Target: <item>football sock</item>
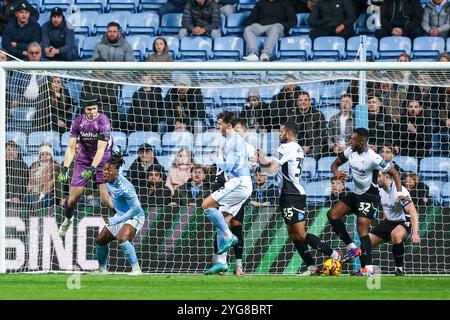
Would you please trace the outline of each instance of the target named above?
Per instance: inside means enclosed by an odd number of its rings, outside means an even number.
[[[404,259],[404,245],[402,241],[401,243],[397,244],[393,244],[392,249],[394,257],[396,267],[403,267]]]
[[[242,259],[236,259],[236,266],[241,266],[242,268]]]
[[[217,254],[218,249],[217,238],[217,233],[215,237],[214,236],[213,250],[214,254]]]
[[[243,230],[242,225],[239,225],[231,228],[231,232],[238,238],[238,242],[234,245],[234,252],[236,259],[242,259],[244,242],[243,234]]]
[[[69,208],[68,205],[68,200],[66,199],[64,203],[64,216],[69,219],[73,217],[73,215],[75,208]]]
[[[227,254],[226,252],[219,255],[217,255],[217,262],[223,264],[225,264],[227,261]],[[224,241],[223,231],[222,233],[219,229],[217,232],[217,245],[220,247]]]
[[[322,241],[315,235],[308,233],[305,238],[305,243],[317,250],[329,256],[333,253],[333,250],[323,241]]]
[[[353,249],[357,248],[356,244],[353,242],[348,245],[347,246],[347,250]]]
[[[309,266],[315,265],[314,261],[312,257],[312,256],[308,250],[308,247],[306,243],[296,240],[294,241],[292,241],[297,251],[306,265]]]
[[[120,248],[121,248],[125,255],[125,256],[132,266],[135,266],[138,262],[136,254],[134,247],[129,241],[126,241],[122,243],[119,243]]]
[[[361,237],[361,250],[362,252],[360,258],[361,265],[362,267],[366,266],[371,266],[372,264],[372,244],[369,235],[368,235]]]
[[[228,240],[232,238],[232,234],[224,218],[222,213],[216,208],[209,208],[205,210],[204,210],[206,215],[211,222],[216,226],[218,230],[222,231],[224,239]]]
[[[346,228],[344,223],[341,219],[338,219],[334,220],[330,220],[330,224],[331,224],[333,230],[338,236],[346,245],[350,245],[353,242],[350,236],[346,230]]]
[[[334,259],[339,260],[340,256],[340,254],[335,250],[333,250],[332,254],[329,256]]]
[[[96,249],[97,259],[99,263],[99,266],[104,268],[107,269],[107,261],[109,250],[109,249],[108,245],[103,246],[96,244]]]

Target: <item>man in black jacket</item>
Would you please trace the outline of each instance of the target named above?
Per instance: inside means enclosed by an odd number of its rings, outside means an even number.
[[[2,35],[5,27],[8,23],[16,18],[15,15],[15,8],[25,2],[29,5],[30,11],[30,19],[37,22],[39,19],[39,12],[33,7],[25,0],[3,0],[3,4],[0,8],[0,35]]]
[[[248,61],[270,61],[270,56],[279,38],[283,37],[283,35],[288,35],[289,30],[297,24],[297,18],[294,9],[289,1],[285,0],[260,0],[252,10],[247,20],[243,35],[246,43],[248,54],[244,59]],[[258,53],[257,36],[266,35],[267,37],[264,42],[264,47],[259,58]]]
[[[381,28],[375,32],[375,36],[380,39],[380,38],[388,36],[406,36],[411,38],[412,40],[417,37],[422,36],[424,32],[421,26],[423,11],[420,0],[384,0],[384,1],[381,7]]]
[[[355,9],[352,2],[347,0],[320,0],[314,6],[308,19],[308,24],[312,27],[310,34],[311,39],[321,36],[338,36],[346,38],[346,39],[354,35],[354,30],[353,25],[357,17],[356,14]]]
[[[214,0],[192,0],[186,4],[182,18],[182,30],[181,28],[178,35],[180,39],[182,39],[188,36],[206,36],[210,37],[214,40],[216,38],[221,36],[220,26],[221,24],[221,15],[218,3]]]

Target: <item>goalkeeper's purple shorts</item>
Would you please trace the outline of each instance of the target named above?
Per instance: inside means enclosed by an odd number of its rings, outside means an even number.
[[[71,185],[73,187],[84,187],[88,184],[88,180],[86,180],[81,177],[81,173],[91,167],[92,161],[84,161],[81,159],[76,159],[75,161],[73,175],[72,174]],[[96,169],[96,173],[92,181],[98,184],[103,184],[105,183],[103,174],[103,170],[106,163],[110,158],[110,155],[105,155],[102,160]]]

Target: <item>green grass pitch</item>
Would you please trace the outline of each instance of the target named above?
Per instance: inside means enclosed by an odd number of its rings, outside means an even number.
[[[93,299],[138,299],[185,300],[208,299],[216,300],[237,299],[259,300],[314,299],[326,300],[333,299],[381,299],[385,300],[418,299],[450,299],[450,277],[438,277],[434,276],[420,277],[403,277],[381,276],[380,281],[380,289],[367,289],[367,278],[359,278],[347,276],[335,277],[264,276],[251,276],[235,277],[231,275],[223,276],[181,275],[145,275],[141,276],[113,275],[102,276],[96,275],[79,275],[78,279],[68,274],[7,274],[0,276],[0,299],[80,299],[84,300]],[[75,287],[79,279],[79,290]],[[376,287],[376,283],[372,283],[372,287]],[[220,286],[222,291],[216,290]]]

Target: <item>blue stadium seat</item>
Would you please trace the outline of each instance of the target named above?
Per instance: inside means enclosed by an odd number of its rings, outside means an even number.
[[[10,141],[14,141],[20,148],[23,155],[24,154],[27,152],[27,137],[25,133],[21,131],[7,131],[6,134],[6,142]]]
[[[154,11],[158,10],[161,6],[164,6],[167,2],[167,0],[140,0],[140,3],[138,11],[140,12],[143,11],[148,11],[152,10]]]
[[[36,108],[32,107],[23,107],[19,106],[10,110],[10,117],[8,117],[8,127],[15,130],[15,129],[20,128],[29,128],[32,126],[34,117],[36,112]]]
[[[250,85],[253,86],[255,80],[258,81],[263,81],[265,80],[267,76],[267,72],[265,71],[236,71],[232,72],[232,81],[250,82]]]
[[[314,39],[313,48],[314,60],[319,59],[331,59],[337,61],[344,59],[346,55],[345,49],[346,47],[345,39],[341,37],[332,36],[328,37],[318,37]]]
[[[417,158],[408,156],[395,156],[393,160],[394,160],[394,162],[398,164],[400,168],[409,173],[417,173],[418,171],[418,162]]]
[[[108,12],[121,11],[119,10],[129,11],[134,13],[138,11],[139,5],[140,0],[108,0],[107,10]]]
[[[55,155],[59,154],[61,150],[60,143],[60,133],[53,131],[34,131],[29,134],[27,152],[30,153],[38,153],[42,143],[49,143],[52,147]]]
[[[376,30],[375,25],[376,14],[374,13],[362,13],[358,18],[356,24],[356,33],[361,35],[366,34],[372,35],[374,34]]]
[[[127,25],[130,20],[132,15],[130,12],[126,11],[118,11],[116,12],[100,14],[97,19],[94,26],[94,32],[96,35],[100,35],[106,32],[107,30],[107,25],[111,22],[115,22],[119,23],[122,32],[125,33],[127,29]]]
[[[57,163],[61,165],[63,165],[64,159],[64,155],[60,155],[58,156],[54,156],[53,160]]]
[[[331,166],[332,162],[337,158],[333,156],[329,156],[331,157],[323,157],[319,159],[317,166],[317,178],[320,179],[327,179],[333,176],[333,174],[331,170]],[[347,161],[345,164],[338,168],[342,171],[349,172],[349,164]]]
[[[94,49],[101,40],[102,35],[97,35],[99,36],[85,37],[83,40],[82,46],[80,52],[80,59],[86,61],[86,60],[90,60],[93,54],[94,50]]]
[[[224,108],[228,108],[233,106],[237,106],[242,107],[245,103],[247,101],[248,95],[248,88],[223,88],[219,93],[219,99],[221,99],[217,102]]]
[[[139,34],[143,34],[151,36],[155,36],[158,34],[159,26],[159,18],[158,14],[149,12],[145,12],[143,13],[133,14],[128,22],[128,34],[131,35]]]
[[[445,51],[445,46],[446,44],[444,39],[440,37],[434,37],[424,36],[422,37],[418,37],[414,39],[413,45],[413,49],[412,53],[413,59],[422,58],[427,58],[435,62],[440,54]]]
[[[297,25],[289,30],[289,35],[309,35],[309,34],[311,30],[311,26],[309,26],[308,21],[307,21],[310,14],[311,13],[298,13],[297,16]]]
[[[159,164],[163,167],[165,172],[167,173],[170,168],[171,167],[175,157],[175,154],[172,154],[168,155],[160,155],[156,157],[158,161]]]
[[[420,163],[419,174],[423,180],[436,179],[444,181],[448,181],[450,177],[450,158],[446,157],[429,157],[421,160]]]
[[[70,136],[70,131],[67,131],[61,135],[60,145],[61,149],[61,153],[64,154],[69,144]]]
[[[277,154],[277,150],[280,145],[279,131],[277,130],[271,130],[273,131],[264,134],[262,143],[263,145],[262,149],[265,150],[266,154],[269,155],[273,156]]]
[[[120,101],[119,103],[123,110],[120,111],[126,112],[132,105],[132,98],[134,93],[138,90],[139,90],[140,86],[134,85],[123,85],[121,90],[120,97]]]
[[[201,89],[204,100],[205,106],[207,108],[214,108],[214,107],[217,103],[219,100],[219,92],[218,88],[208,87],[203,87]]]
[[[205,166],[210,166],[214,164],[212,160],[210,158],[210,153],[208,153],[196,152],[194,155],[194,161],[197,165],[198,164]]]
[[[169,13],[162,16],[161,21],[160,29],[159,31],[161,35],[179,34],[178,33],[181,28],[182,14],[183,13]]]
[[[441,191],[442,193],[444,183],[442,181],[432,180],[424,180],[423,183],[428,186],[429,190],[429,194],[433,200],[433,204],[438,205],[442,204],[441,203]]]
[[[356,36],[349,38],[347,41],[347,60],[353,60],[357,58],[358,58],[358,52],[360,45],[360,36]],[[374,37],[367,36],[366,39],[366,56],[369,57],[376,59],[378,58],[378,39]]]
[[[379,59],[383,59],[396,58],[402,54],[406,53],[410,55],[412,46],[410,38],[401,36],[397,37],[392,37],[385,37],[380,39],[379,44]]]
[[[347,92],[348,85],[345,84],[347,83],[339,82],[335,82],[337,83],[329,84],[325,85],[321,87],[320,92],[319,105],[323,106],[327,106],[331,105],[334,106],[338,106],[340,102],[340,99],[342,94]]]
[[[233,37],[219,37],[214,40],[213,49],[213,55],[214,59],[229,59],[235,61],[240,61],[244,53],[244,40],[240,37]]]
[[[137,156],[135,155],[131,155],[129,156],[125,156],[124,159],[124,164],[121,166],[120,171],[124,176],[128,176],[129,172],[129,170],[134,161],[136,160]]]
[[[212,50],[212,42],[211,38],[207,37],[199,36],[192,37],[187,37],[182,39],[180,43],[180,59],[198,59],[204,61],[208,60],[211,56]]]
[[[209,152],[218,151],[220,147],[223,143],[224,142],[224,138],[221,133],[217,130],[215,129],[214,129],[204,132],[196,134],[195,139],[195,147],[194,151],[197,152]]]
[[[450,182],[448,182],[443,185],[441,197],[443,207],[444,206],[450,206]]]
[[[244,31],[245,21],[249,15],[250,11],[245,11],[247,12],[241,12],[232,14],[226,18],[225,34],[228,36],[233,35],[242,35],[243,31]]]
[[[79,12],[66,16],[66,20],[72,24],[75,34],[82,34],[86,36],[91,36],[94,32],[94,24],[98,17],[98,12],[94,11],[89,11],[85,12]]]
[[[314,180],[316,175],[316,161],[314,158],[310,157],[305,157],[302,166],[302,179],[305,180],[309,181],[310,180]]]
[[[83,85],[82,81],[67,81],[66,86],[72,99],[74,106],[78,106],[79,104],[79,98],[81,94]]]
[[[35,8],[36,10],[40,11],[40,8],[42,4],[42,0],[30,0],[27,2],[29,2],[31,6]]]
[[[94,10],[100,13],[106,12],[107,4],[108,0],[76,0],[75,5],[82,11],[89,11]]]
[[[74,42],[77,52],[77,56],[80,57],[80,54],[82,47],[84,39],[86,36],[82,34],[75,34]]]
[[[238,7],[238,11],[251,10],[252,10],[255,5],[257,1],[258,0],[239,0]]]
[[[246,133],[245,137],[245,141],[257,149],[258,149],[263,140],[263,134],[258,133],[254,130],[248,130]]]
[[[42,0],[41,8],[41,12],[47,11],[51,11],[54,7],[59,7],[63,9],[63,10],[67,10],[69,8],[74,6],[74,0]]]
[[[125,133],[118,131],[112,131],[112,136],[113,142],[116,147],[118,147],[120,152],[125,153],[127,149],[127,136]]]
[[[292,61],[306,61],[311,59],[313,55],[312,54],[312,44],[311,40],[308,35],[303,37],[286,37],[281,39],[280,41],[279,56],[279,60]]]
[[[161,145],[161,139],[160,134],[156,132],[151,132],[138,131],[130,133],[128,137],[128,146],[127,153],[131,155],[137,153],[139,147],[144,143],[151,145],[154,149],[155,156],[156,155],[160,154],[162,150]]]
[[[257,88],[260,94],[262,100],[268,102],[269,104],[274,95],[278,94],[281,89],[283,87],[282,85],[268,86],[264,85]]]
[[[32,154],[34,155],[29,155],[23,156],[23,159],[24,161],[28,167],[29,168],[30,168],[32,164],[38,160],[38,154]]]
[[[168,132],[163,135],[162,140],[162,145],[163,153],[166,154],[176,153],[179,149],[183,148],[187,148],[191,153],[193,150],[193,141],[194,141],[192,133],[188,132]]]
[[[151,37],[147,35],[132,35],[134,36],[127,37],[127,40],[133,49],[135,57],[137,61],[143,61],[149,49],[151,50],[153,42]]]
[[[322,180],[324,181],[319,181],[307,183],[304,187],[306,192],[307,198],[308,199],[306,199],[308,203],[316,203],[320,204],[325,202],[327,198],[331,193],[331,184],[329,180]]]
[[[45,11],[47,12],[41,12],[39,16],[38,23],[42,26],[47,22],[50,20],[50,11]]]

